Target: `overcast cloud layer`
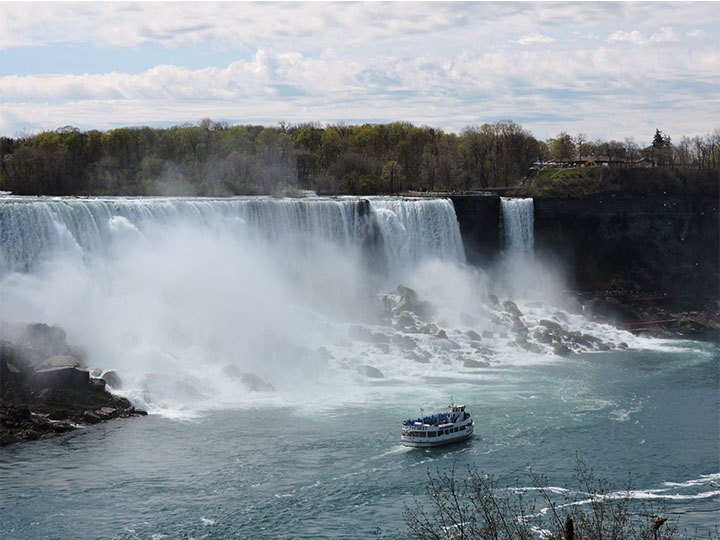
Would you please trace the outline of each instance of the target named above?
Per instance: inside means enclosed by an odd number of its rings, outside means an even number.
[[[513,119],[543,139],[564,130],[597,138],[635,137],[638,142],[648,142],[657,127],[676,138],[709,133],[720,124],[720,11],[716,2],[694,3],[294,3],[5,3],[0,4],[0,133],[7,136],[70,125],[85,129],[195,122],[206,117],[233,123],[364,122],[408,121],[458,132],[465,127],[503,119]]]

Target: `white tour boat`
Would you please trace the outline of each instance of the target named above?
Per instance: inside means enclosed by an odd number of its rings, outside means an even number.
[[[465,406],[451,403],[447,413],[440,413],[413,420],[403,420],[401,442],[404,446],[415,447],[433,447],[465,440],[472,436],[474,428],[474,423],[469,413],[465,411]]]

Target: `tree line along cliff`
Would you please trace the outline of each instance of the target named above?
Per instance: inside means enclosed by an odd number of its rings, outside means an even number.
[[[295,189],[311,189],[319,193],[380,194],[413,191],[462,191],[513,186],[525,179],[534,162],[552,159],[564,159],[584,151],[604,152],[616,159],[634,159],[638,147],[631,142],[601,141],[589,144],[580,133],[577,144],[565,133],[543,142],[513,121],[501,121],[464,129],[460,134],[404,123],[322,126],[314,124],[287,125],[282,122],[279,126],[233,125],[205,120],[197,124],[162,128],[143,127],[84,132],[69,126],[31,136],[0,137],[0,189],[26,195],[181,195],[213,196],[292,193]],[[660,140],[656,156],[663,156],[663,163],[706,168],[720,164],[720,146],[714,134],[698,141],[674,147],[667,138]]]

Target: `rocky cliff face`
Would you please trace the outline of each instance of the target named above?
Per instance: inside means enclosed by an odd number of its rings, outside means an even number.
[[[690,305],[717,304],[720,293],[720,220],[717,196],[645,195],[619,192],[570,198],[536,198],[534,204],[535,253],[552,259],[565,267],[569,282],[579,291],[623,290],[644,293],[664,293],[680,302],[686,301]],[[476,264],[489,263],[501,247],[498,232],[500,207],[498,196],[452,197],[470,262]]]
[[[535,242],[536,252],[548,254],[565,262],[578,290],[608,290],[619,289],[666,293],[679,299],[686,298],[693,303],[718,300],[718,267],[720,263],[720,231],[717,199],[668,196],[633,196],[614,193],[567,200],[553,199],[535,199]]]

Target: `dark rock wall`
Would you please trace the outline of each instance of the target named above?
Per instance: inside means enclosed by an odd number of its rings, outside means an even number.
[[[494,260],[501,247],[499,235],[500,215],[500,198],[496,196],[482,196],[463,195],[450,197],[454,205],[468,262],[475,265],[481,266]]]
[[[534,202],[535,220],[535,253],[563,266],[571,284],[580,290],[624,289],[645,292],[666,292],[680,299],[685,298],[690,302],[717,302],[720,297],[720,217],[718,213],[718,198],[710,196],[650,196],[609,193],[568,199],[536,198]],[[490,261],[501,247],[498,232],[500,208],[498,197],[452,197],[470,263],[481,265]]]

